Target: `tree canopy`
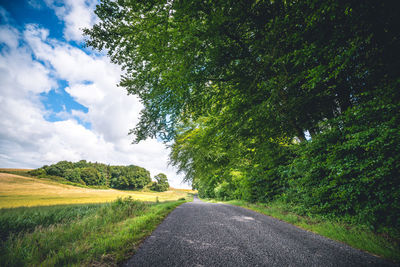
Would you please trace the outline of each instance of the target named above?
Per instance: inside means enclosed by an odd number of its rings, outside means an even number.
[[[126,71],[121,80],[121,85],[127,88],[128,92],[139,96],[145,107],[141,115],[141,121],[134,130],[137,141],[158,135],[170,141],[176,134],[176,126],[183,121],[205,115],[210,111],[230,113],[225,122],[233,133],[246,127],[251,131],[268,131],[271,136],[297,136],[301,141],[305,140],[304,133],[317,134],[321,122],[336,116],[366,97],[363,93],[379,89],[380,85],[397,82],[398,63],[398,29],[394,26],[397,19],[393,3],[370,1],[315,1],[102,1],[95,11],[101,21],[85,32],[89,36],[88,45],[98,49],[107,49],[112,61],[122,66]]]

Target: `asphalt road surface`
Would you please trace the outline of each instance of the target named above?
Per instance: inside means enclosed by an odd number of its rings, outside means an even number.
[[[387,261],[307,231],[302,230],[282,221],[239,207],[222,204],[205,203],[195,198],[193,202],[183,204],[170,213],[160,226],[143,242],[136,253],[124,266],[276,266],[395,266]]]

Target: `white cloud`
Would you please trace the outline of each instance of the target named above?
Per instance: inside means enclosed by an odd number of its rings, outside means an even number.
[[[38,62],[31,59],[31,54],[28,48],[19,45],[19,32],[15,29],[9,26],[2,25],[0,28],[0,42],[6,45],[6,46],[3,50],[8,52],[1,54],[1,58],[0,65],[2,81],[3,86],[8,88],[14,86],[20,85],[19,91],[37,93],[49,91],[55,85],[54,81],[48,78],[49,72],[43,65]],[[3,92],[6,92],[5,88]],[[6,87],[6,83],[8,83]]]
[[[46,4],[55,11],[57,17],[65,23],[64,36],[67,41],[76,41],[80,42],[83,41],[82,29],[90,27],[96,22],[97,18],[94,13],[95,6],[99,2],[96,0],[65,0],[62,5],[59,4],[60,2],[56,0],[45,0]]]
[[[142,108],[141,104],[135,96],[127,96],[125,90],[116,86],[119,80],[121,73],[120,68],[112,64],[106,56],[99,56],[95,57],[87,54],[74,46],[51,39],[48,39],[48,35],[43,34],[43,30],[34,25],[28,25],[24,35],[26,40],[31,47],[35,57],[47,63],[54,71],[54,75],[60,79],[66,80],[70,83],[66,90],[76,101],[88,107],[89,111],[87,118],[91,122],[93,130],[103,135],[106,141],[114,142],[121,138],[125,138],[131,126],[137,123],[138,114]]]
[[[67,93],[68,93],[75,98],[78,99],[80,103],[86,106],[90,106],[100,102],[104,101],[104,99],[105,95],[101,89],[96,86],[96,84],[76,84],[74,85],[65,89]]]
[[[49,38],[48,30],[41,28],[37,25],[27,25],[22,33],[10,26],[0,26],[0,42],[4,44],[0,59],[0,167],[37,167],[63,160],[77,161],[82,159],[120,165],[134,164],[150,170],[153,176],[160,172],[166,173],[172,186],[181,187],[181,178],[176,175],[175,169],[167,166],[168,158],[168,150],[160,143],[155,140],[147,140],[135,145],[131,145],[132,136],[127,135],[129,129],[137,122],[141,106],[136,96],[127,96],[125,90],[116,86],[121,73],[118,67],[110,63],[107,57],[90,55],[72,45]],[[89,108],[87,113],[76,110],[69,112],[63,110],[57,115],[63,121],[51,122],[44,120],[50,114],[42,105],[39,94],[48,92],[57,87],[57,79],[67,80],[69,84],[66,90],[75,100]],[[78,123],[77,119],[91,124],[91,128],[87,129]]]
[[[43,7],[43,6],[40,0],[28,0],[27,2],[32,8],[37,9],[42,9]]]

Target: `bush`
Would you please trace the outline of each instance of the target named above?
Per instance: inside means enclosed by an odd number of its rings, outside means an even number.
[[[45,169],[41,168],[37,168],[39,169],[35,169],[28,172],[28,174],[32,175],[33,176],[45,176],[46,174],[46,173]]]
[[[169,185],[168,180],[166,175],[162,173],[161,173],[153,177],[157,180],[156,181],[155,183],[154,181],[150,188],[152,190],[160,192],[166,191],[169,189]]]
[[[76,183],[85,184],[85,183],[81,178],[81,173],[79,168],[74,168],[76,169],[70,169],[66,170],[65,174],[65,178],[70,181]]]
[[[215,197],[219,199],[224,200],[232,199],[233,192],[231,184],[225,181],[221,183],[214,189],[214,191]]]
[[[400,113],[400,105],[381,105],[375,100],[351,109],[338,119],[331,123],[330,130],[323,133],[310,142],[299,147],[297,159],[288,167],[290,188],[284,198],[303,207],[303,212],[330,214],[337,216],[349,216],[358,222],[367,224],[372,227],[381,226],[400,228],[400,117],[395,115]]]
[[[110,166],[110,175],[111,177],[110,186],[114,188],[125,189],[135,189],[142,188],[147,185],[151,182],[150,172],[143,168],[133,165],[128,166]]]
[[[105,184],[105,183],[104,179],[102,182],[100,174],[94,167],[85,167],[80,170],[81,175],[81,179],[88,185],[101,185]]]
[[[50,175],[62,177],[65,177],[65,172],[69,169],[75,168],[74,167],[72,162],[65,161],[61,161],[57,163],[50,166],[48,166],[44,167],[46,171],[47,174]]]

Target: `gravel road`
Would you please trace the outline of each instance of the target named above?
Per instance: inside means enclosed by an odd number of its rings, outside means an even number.
[[[145,240],[136,253],[124,266],[325,266],[396,266],[381,259],[366,253],[307,231],[302,230],[282,221],[239,207],[222,204],[205,203],[196,198],[192,202],[183,204],[174,210],[154,232]]]

